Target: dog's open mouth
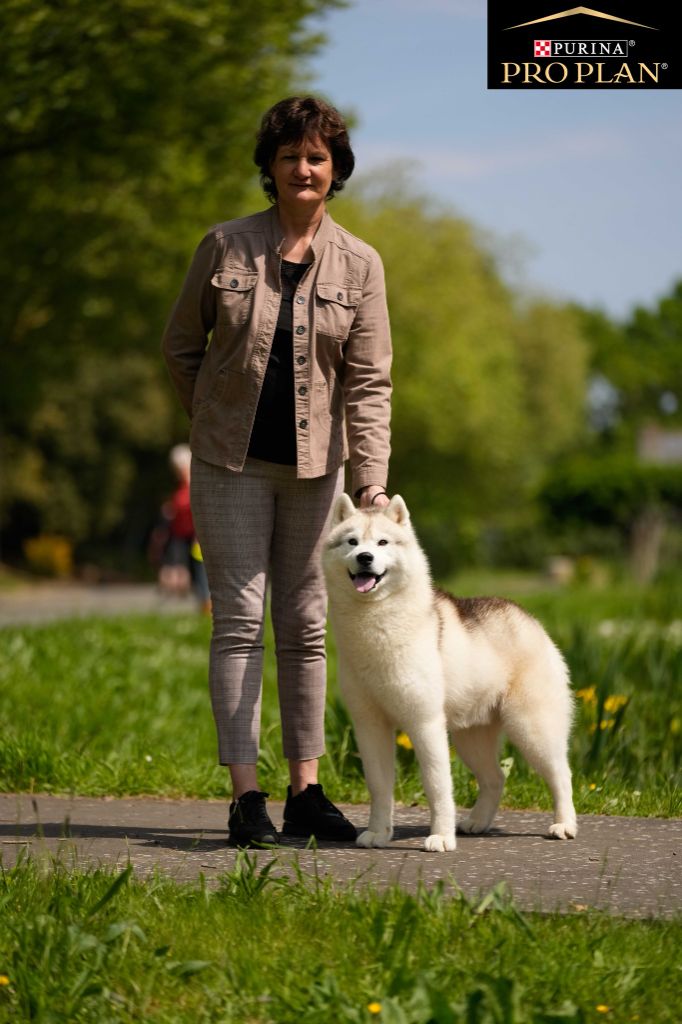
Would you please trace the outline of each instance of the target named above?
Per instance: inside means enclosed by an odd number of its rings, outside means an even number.
[[[383,578],[387,572],[380,574],[365,572],[361,572],[354,575],[349,570],[349,575],[356,590],[361,593],[368,593],[372,591]]]

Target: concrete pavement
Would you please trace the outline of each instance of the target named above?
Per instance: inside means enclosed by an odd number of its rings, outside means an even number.
[[[387,850],[363,850],[347,844],[320,843],[317,851],[307,850],[303,841],[287,840],[276,852],[262,851],[257,854],[260,865],[277,856],[279,869],[286,871],[296,857],[303,871],[331,876],[340,882],[381,887],[394,883],[413,891],[420,879],[428,885],[442,880],[447,887],[455,885],[472,898],[501,882],[507,883],[519,908],[530,910],[577,912],[592,908],[627,917],[674,917],[682,912],[682,820],[589,816],[581,816],[577,840],[564,842],[547,839],[544,834],[550,822],[549,814],[520,811],[499,812],[495,830],[486,836],[459,836],[457,851],[443,854],[425,853],[419,845],[429,828],[426,807],[401,807],[396,810],[396,837]],[[0,856],[5,867],[13,865],[22,849],[35,858],[57,858],[71,867],[125,866],[129,860],[141,877],[157,868],[179,881],[190,880],[203,873],[210,884],[234,865],[236,852],[225,844],[227,805],[222,801],[0,794]],[[367,824],[368,807],[343,805],[344,812],[361,828]],[[271,800],[268,806],[275,825],[281,825],[283,804]]]

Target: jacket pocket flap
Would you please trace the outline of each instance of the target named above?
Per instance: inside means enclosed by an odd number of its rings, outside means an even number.
[[[237,292],[247,291],[253,288],[258,278],[258,273],[245,271],[238,269],[220,268],[214,274],[211,279],[211,284],[217,288]]]
[[[359,303],[361,298],[362,292],[361,288],[341,286],[333,283],[317,283],[317,293],[318,297],[324,300],[334,302],[346,307],[356,308]]]

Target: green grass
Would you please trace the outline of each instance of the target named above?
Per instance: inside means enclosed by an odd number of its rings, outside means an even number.
[[[0,1020],[56,1024],[127,1024],[134,1021],[203,1024],[361,1024],[374,1020],[387,1024],[587,1024],[600,1020],[662,1024],[679,1020],[680,925],[669,921],[621,921],[593,911],[568,916],[520,914],[499,889],[474,902],[441,886],[410,895],[394,887],[382,893],[356,886],[341,888],[314,875],[277,876],[277,861],[260,866],[255,856],[244,855],[211,889],[202,881],[179,885],[159,876],[142,883],[130,872],[68,871],[57,864],[48,872],[27,861],[0,875]]]
[[[227,793],[226,771],[215,766],[215,739],[206,682],[209,623],[198,617],[148,617],[67,621],[39,627],[0,630],[0,790],[26,790],[91,794],[151,794],[225,797]],[[669,816],[682,813],[678,781],[682,735],[682,597],[679,586],[655,587],[636,592],[624,585],[600,591],[582,587],[551,591],[538,587],[536,580],[515,576],[456,580],[458,593],[495,592],[516,598],[544,622],[568,659],[576,691],[582,691],[571,748],[577,811]],[[333,799],[357,801],[367,798],[348,715],[336,694],[334,649],[330,642],[330,689],[327,717],[328,754],[321,762],[321,779]],[[267,634],[260,782],[274,796],[283,796],[287,779],[280,744],[272,638]],[[546,787],[510,748],[502,751],[510,774],[503,799],[505,806],[550,808]],[[406,803],[424,799],[413,752],[398,748],[397,796]],[[458,803],[468,806],[474,798],[474,781],[455,758],[453,766]]]

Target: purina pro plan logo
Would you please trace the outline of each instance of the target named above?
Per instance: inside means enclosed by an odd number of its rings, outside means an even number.
[[[639,0],[595,0],[599,7],[577,6],[564,8],[560,0],[488,0],[488,89],[522,88],[621,89],[682,88],[679,57],[681,4],[674,0]]]

